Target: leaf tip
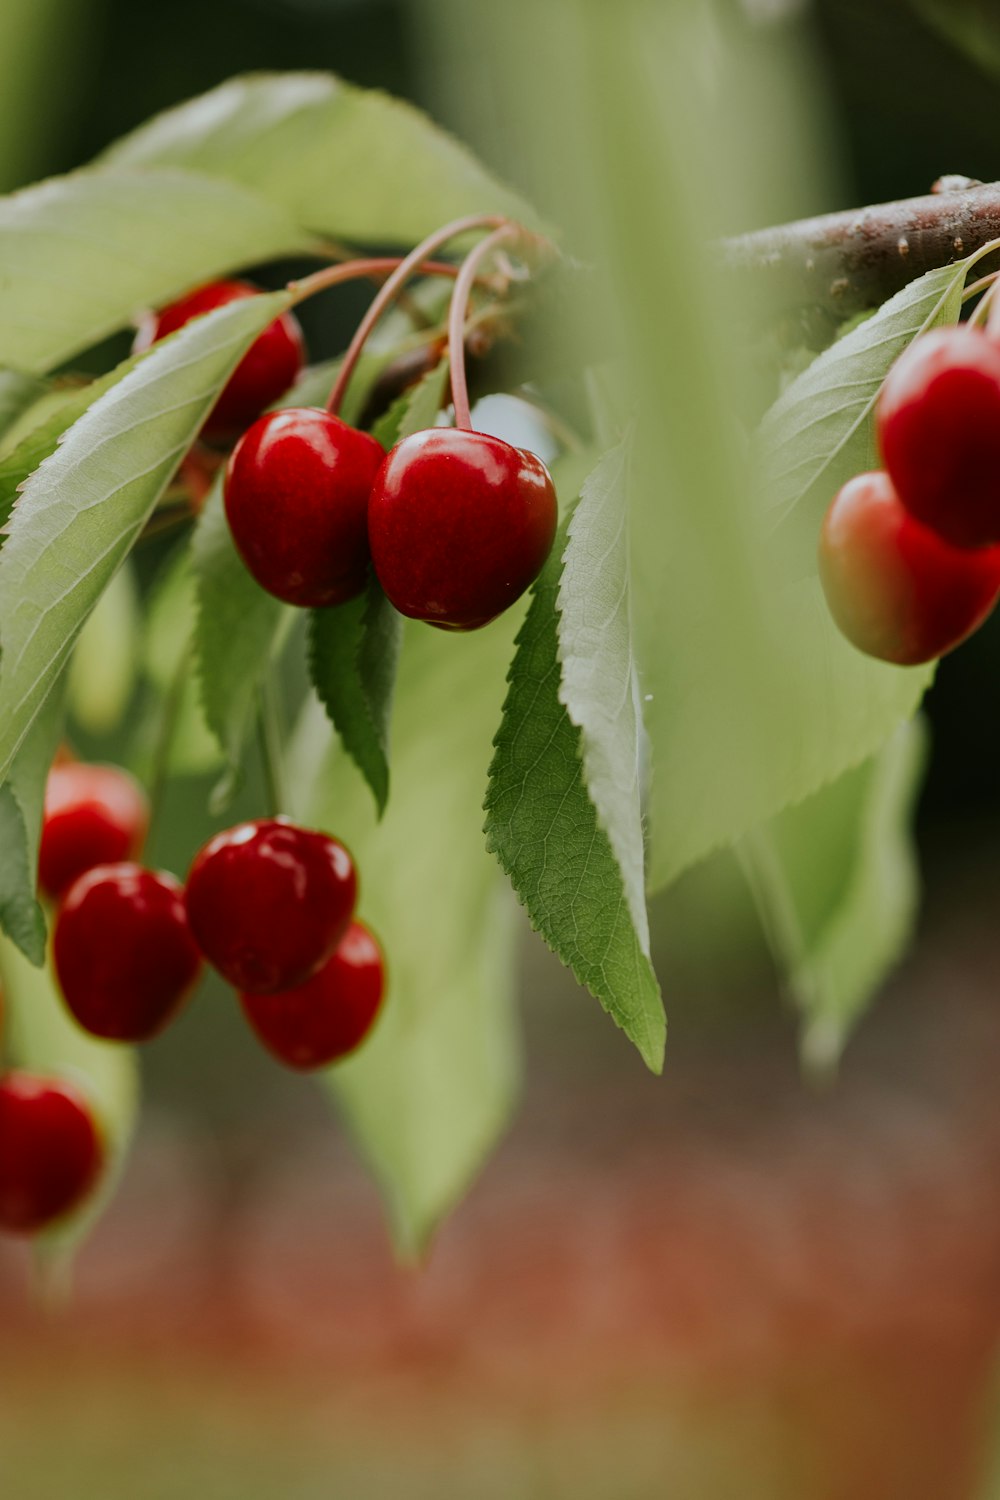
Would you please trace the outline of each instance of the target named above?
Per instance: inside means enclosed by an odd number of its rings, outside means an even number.
[[[663,1023],[655,1028],[652,1034],[641,1039],[631,1038],[648,1070],[655,1076],[661,1077],[664,1069],[667,1032],[665,1017]]]

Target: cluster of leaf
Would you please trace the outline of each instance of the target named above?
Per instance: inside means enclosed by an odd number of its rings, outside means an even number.
[[[922,327],[957,317],[966,265],[928,274],[809,365],[767,415],[749,455],[726,441],[691,461],[689,435],[721,404],[698,294],[670,305],[667,332],[690,357],[669,409],[632,441],[601,400],[606,442],[555,465],[564,521],[549,563],[522,611],[466,638],[402,624],[375,587],[357,603],[308,617],[306,651],[312,683],[289,749],[288,810],[345,838],[364,872],[363,906],[389,952],[392,998],[373,1040],[328,1081],[389,1199],[398,1243],[413,1252],[456,1198],[506,1120],[518,1082],[509,879],[535,927],[657,1070],[666,1040],[663,1007],[651,963],[646,898],[716,846],[738,843],[785,967],[813,1027],[815,1050],[831,1052],[905,938],[914,899],[902,822],[918,763],[912,737],[892,736],[917,705],[930,676],[866,662],[839,638],[823,607],[811,554],[821,509],[838,482],[867,463],[872,401],[894,356]],[[56,372],[135,316],[200,281],[282,255],[322,253],[321,241],[410,245],[447,218],[478,211],[533,215],[456,144],[405,105],[318,75],[241,79],[151,122],[86,170],[0,200],[0,422],[0,518],[0,908],[2,977],[27,1059],[58,1064],[66,1024],[48,985],[22,962],[43,960],[45,933],[33,879],[45,771],[60,734],[65,673],[86,622],[99,623],[121,570],[236,362],[291,297],[280,291],[226,306],[82,388],[52,382]],[[148,609],[145,663],[153,699],[177,686],[190,721],[191,754],[222,763],[215,807],[224,810],[240,775],[264,674],[302,639],[291,612],[256,587],[232,549],[217,488]],[[71,1061],[99,1096],[110,1136],[123,1145],[132,1119],[135,1080],[124,1050],[75,1043]],[[377,434],[386,444],[434,419],[447,375],[442,364],[385,414]],[[634,116],[605,118],[606,134],[669,190],[675,161],[655,157],[663,136],[642,129],[641,90]],[[635,196],[614,201],[616,235],[634,247],[645,233]],[[334,378],[331,365],[308,371],[287,400],[322,403]],[[608,76],[626,63],[611,25],[589,38]],[[679,285],[699,280],[677,246],[666,273]],[[661,389],[665,373],[640,350],[638,380]],[[817,889],[813,840],[835,836]],[[648,298],[651,272],[639,259],[627,286]],[[624,299],[620,316],[638,328],[649,309]]]

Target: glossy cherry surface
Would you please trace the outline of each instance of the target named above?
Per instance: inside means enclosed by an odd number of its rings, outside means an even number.
[[[141,788],[129,774],[118,767],[66,761],[54,765],[47,779],[39,859],[39,883],[44,892],[54,899],[60,897],[79,876],[96,865],[132,859],[139,854],[148,826],[149,812],[147,800]]]
[[[190,926],[205,956],[223,976],[239,990],[263,994],[288,989],[304,982],[330,957],[347,928],[357,899],[357,879],[352,857],[339,841],[279,818],[243,823],[214,836],[196,856],[187,879],[186,898]]]
[[[953,547],[905,509],[884,471],[859,475],[842,488],[829,508],[822,528],[819,552],[820,574],[828,605],[840,629],[857,648],[875,657],[905,666],[930,661],[956,647],[984,622],[1000,594],[1000,548],[969,550]]]
[[[324,411],[312,408],[290,408],[262,416],[244,435],[230,456],[225,483],[225,508],[234,543],[249,571],[264,589],[286,602],[306,608],[337,605],[359,594],[366,585],[369,561],[367,514],[372,483],[386,455],[377,440]]]
[[[263,330],[236,367],[204,425],[205,436],[224,437],[243,430],[267,407],[283,395],[297,378],[305,361],[305,348],[300,325],[292,313],[286,312]],[[140,326],[133,345],[133,352],[141,352],[195,318],[228,303],[255,295],[259,289],[250,283],[238,280],[220,280],[197,288],[158,312],[148,316]]]
[[[538,458],[495,437],[460,429],[439,428],[420,432],[401,441],[387,457],[376,478],[369,506],[369,537],[376,574],[390,601],[401,613],[447,629],[468,630],[485,625],[512,604],[537,577],[551,548],[557,523],[557,503],[551,476]]]
[[[63,1081],[12,1071],[0,1080],[0,1229],[27,1234],[43,1229],[80,1204],[92,1189],[101,1168],[103,1153],[101,1140],[87,1101],[75,1087]]]
[[[59,911],[54,931],[53,950],[56,972],[67,1007],[82,1027],[96,1036],[121,1041],[144,1042],[159,1033],[175,1017],[191,993],[201,971],[201,956],[188,927],[183,888],[171,874],[150,871],[130,862],[100,866],[86,873],[70,888]]]
[[[240,995],[242,1009],[259,1040],[278,1060],[295,1069],[308,1070],[325,1066],[351,1053],[365,1040],[377,1019],[384,993],[384,962],[379,945],[367,927],[354,920],[330,959],[303,985],[272,995]]]
[[[983,331],[963,325],[932,331],[915,339],[895,363],[886,380],[877,407],[878,437],[885,465],[903,503],[911,513],[956,546],[975,547],[1000,542],[1000,349]]]

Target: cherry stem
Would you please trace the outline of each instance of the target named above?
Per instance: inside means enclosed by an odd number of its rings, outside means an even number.
[[[293,293],[294,304],[298,304],[316,293],[336,285],[360,279],[383,279],[395,271],[402,263],[402,257],[379,257],[353,260],[324,267],[301,279],[288,283],[288,290]],[[428,260],[418,267],[420,274],[453,277],[457,277],[460,268],[449,262]]]
[[[991,277],[984,277],[977,285],[983,294],[967,319],[967,326],[971,328],[982,326],[995,337],[1000,330],[997,326],[997,287],[998,283],[995,275]]]
[[[372,302],[356,330],[346,353],[327,405],[327,410],[334,415],[338,414],[352,374],[365,343],[375,325],[410,277],[419,272],[422,264],[432,253],[463,233],[478,229],[494,229],[511,225],[511,221],[496,215],[480,215],[454,220],[429,236],[399,262]],[[330,267],[329,273],[346,268]],[[327,271],[314,274],[323,277]]]
[[[985,275],[965,288],[961,298],[963,305],[985,291],[995,283],[1000,276],[1000,271],[993,271]]]
[[[450,376],[456,428],[466,430],[472,429],[465,362],[465,328],[471,294],[480,264],[500,245],[521,233],[519,227],[507,221],[482,240],[465,258],[453,289],[449,313],[448,331]]]

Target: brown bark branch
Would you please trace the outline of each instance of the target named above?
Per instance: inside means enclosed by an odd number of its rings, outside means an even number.
[[[833,213],[747,234],[721,242],[724,261],[734,272],[747,278],[748,290],[770,314],[814,307],[839,320],[876,305],[929,270],[963,258],[1000,235],[1000,183],[970,184],[968,179],[945,178],[930,195],[860,209]]]

